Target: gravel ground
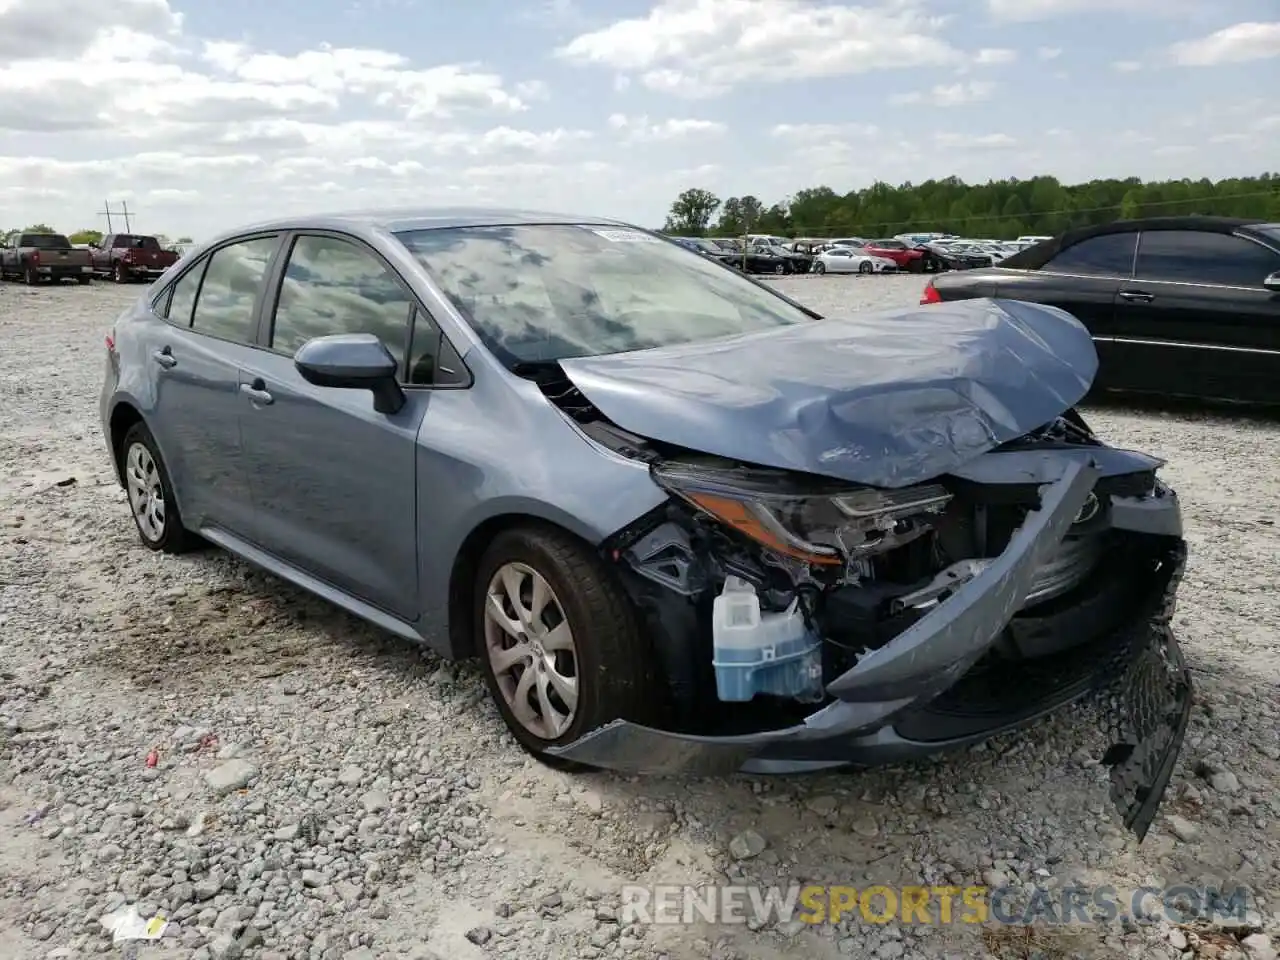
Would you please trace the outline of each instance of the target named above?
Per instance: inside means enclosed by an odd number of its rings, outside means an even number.
[[[1280,425],[1263,420],[1118,408],[1087,412],[1108,439],[1168,457],[1167,478],[1181,490],[1193,553],[1176,623],[1198,682],[1199,701],[1161,819],[1140,848],[1112,823],[1088,716],[1077,710],[952,758],[871,773],[689,782],[559,774],[529,762],[504,732],[473,667],[442,663],[216,551],[175,559],[142,549],[105,457],[96,411],[105,328],[138,291],[96,283],[91,289],[0,286],[0,337],[7,353],[0,383],[0,958],[22,960],[116,954],[98,919],[123,904],[169,912],[164,939],[141,947],[138,957],[278,960],[658,957],[683,958],[1270,956],[1265,935],[1152,925],[1009,928],[880,926],[855,921],[816,927],[621,927],[614,912],[623,882],[1038,883],[1247,885],[1254,899],[1250,923],[1270,931],[1280,908],[1278,587],[1280,583]],[[912,277],[802,278],[778,285],[824,311],[915,303],[922,284]]]

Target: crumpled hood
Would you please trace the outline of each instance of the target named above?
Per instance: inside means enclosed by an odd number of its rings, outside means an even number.
[[[825,319],[727,339],[561,361],[562,370],[585,397],[618,426],[651,439],[757,465],[808,472],[879,487],[900,487],[938,477],[991,449],[1050,422],[1085,396],[1097,370],[1097,357],[1090,334],[1073,316],[1057,308],[1017,301],[983,298],[862,314],[846,319]]]

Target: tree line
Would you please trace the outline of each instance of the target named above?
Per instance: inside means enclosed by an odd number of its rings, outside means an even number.
[[[95,229],[83,229],[68,235],[69,241],[73,244],[95,244],[101,242],[105,232]],[[59,233],[52,227],[43,223],[38,223],[18,229],[0,232],[0,237],[7,236],[13,233]],[[170,240],[166,235],[156,235],[162,246],[169,243],[184,244],[193,242],[191,237],[180,237],[175,240]]]
[[[1049,175],[1023,180],[1011,178],[970,185],[955,177],[893,186],[884,182],[842,194],[827,186],[809,187],[769,206],[753,195],[723,199],[703,188],[685,189],[672,204],[662,232],[690,236],[737,236],[750,232],[798,237],[883,236],[912,232],[936,232],[1004,239],[1025,235],[1055,235],[1068,229],[1135,217],[1195,214],[1267,218],[1280,222],[1280,173],[1264,173],[1256,177],[1143,182],[1140,178],[1104,179],[1068,185]]]

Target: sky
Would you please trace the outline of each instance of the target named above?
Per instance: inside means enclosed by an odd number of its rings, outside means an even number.
[[[611,217],[658,227],[679,191],[695,185],[725,197],[750,193],[771,204],[810,186],[827,185],[838,191],[955,175],[970,181],[1051,173],[1067,183],[1108,176],[1220,178],[1280,169],[1280,0],[445,0],[0,0],[0,227],[45,222],[64,232],[106,226],[103,204],[129,204],[135,230],[200,238],[268,217],[364,208],[498,205]]]

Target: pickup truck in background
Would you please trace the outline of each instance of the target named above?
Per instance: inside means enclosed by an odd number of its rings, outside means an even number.
[[[163,249],[156,236],[131,234],[108,234],[91,251],[93,270],[95,274],[110,278],[119,284],[139,280],[154,280],[179,260],[179,254]]]
[[[81,284],[89,284],[93,274],[91,251],[74,247],[66,236],[57,234],[35,233],[14,233],[5,237],[0,248],[0,279],[20,279],[31,285],[47,280],[55,283],[64,279],[74,279]]]

